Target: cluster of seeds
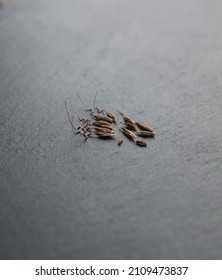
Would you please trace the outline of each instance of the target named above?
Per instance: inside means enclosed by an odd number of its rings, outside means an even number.
[[[79,134],[83,136],[85,140],[94,137],[102,139],[116,139],[116,131],[114,126],[116,126],[121,133],[125,136],[138,146],[143,147],[147,147],[147,142],[138,139],[138,137],[147,138],[156,136],[155,135],[152,127],[141,122],[134,121],[133,119],[125,115],[121,111],[116,111],[123,117],[123,122],[120,122],[120,126],[117,122],[117,118],[111,113],[99,108],[95,106],[96,95],[94,99],[94,107],[86,110],[89,114],[89,119],[81,118],[74,112],[79,123],[78,127],[74,126],[74,117],[71,118],[67,107],[67,103],[65,101],[65,107],[68,119],[71,125],[74,134]],[[119,146],[123,144],[123,138],[120,138],[117,142]],[[80,96],[79,97],[82,103],[86,106],[82,100]]]
[[[125,126],[123,126],[120,128],[122,132],[125,136],[131,140],[135,141],[135,142],[138,146],[145,147],[147,146],[147,142],[141,140],[137,140],[137,137],[144,137],[142,138],[154,137],[155,135],[152,127],[141,122],[136,122],[131,118],[118,111],[119,114],[123,117],[124,123],[120,122]]]

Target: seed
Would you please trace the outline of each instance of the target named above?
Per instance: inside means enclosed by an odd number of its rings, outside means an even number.
[[[94,118],[99,121],[105,121],[111,123],[113,122],[112,118],[106,117],[108,116],[98,115],[93,115]]]
[[[124,115],[124,114],[117,110],[119,114],[121,114],[122,115],[125,122],[128,123],[135,124],[135,122],[129,117]]]
[[[114,122],[116,122],[116,120],[115,116],[111,113],[107,112],[109,113],[106,113],[107,117],[111,118],[113,121]]]
[[[153,132],[153,128],[152,127],[141,122],[136,122],[136,124],[140,129],[148,131]]]
[[[109,122],[105,121],[104,121],[100,120],[102,121],[97,121],[93,123],[93,124],[97,126],[106,125],[111,126]]]
[[[110,124],[106,125],[100,124],[102,125],[97,124],[96,126],[92,126],[93,128],[97,127],[100,128],[107,129],[115,131],[115,130]]]
[[[131,123],[126,122],[124,123],[126,127],[127,128],[131,130],[136,131],[137,129],[135,125]],[[122,122],[121,121],[121,123],[122,123]]]
[[[96,131],[98,132],[95,132],[96,135],[101,138],[112,138],[116,135],[111,133],[107,133]]]
[[[132,132],[124,127],[121,127],[121,129],[124,135],[129,138],[132,139],[136,138],[136,135]]]
[[[138,136],[143,137],[148,137],[146,138],[150,137],[154,137],[156,135],[152,132],[148,131],[141,130],[143,131],[138,131],[137,134]]]
[[[95,130],[99,132],[108,133],[114,134],[114,130],[106,129],[107,128],[94,127],[94,131]]]
[[[136,145],[143,147],[146,147],[147,145],[148,144],[144,141],[138,140],[136,141]]]
[[[102,125],[99,127],[102,128],[115,131],[115,130],[112,126]]]
[[[123,143],[123,139],[121,137],[118,141],[118,146],[119,146]]]
[[[124,116],[124,120],[126,123],[130,123],[134,125],[135,123],[132,119],[126,116]]]

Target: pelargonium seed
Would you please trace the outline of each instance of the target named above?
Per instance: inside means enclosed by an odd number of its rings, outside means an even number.
[[[132,139],[136,138],[137,137],[133,132],[129,130],[124,127],[121,127],[121,129],[124,135],[129,138]]]
[[[137,131],[137,135],[141,137],[147,138],[152,137],[156,136],[155,135],[153,132],[141,130],[139,131]]]
[[[136,122],[136,124],[140,129],[148,131],[153,132],[153,128],[152,127],[141,122]]]
[[[148,144],[144,141],[138,140],[136,141],[136,145],[137,145],[141,147],[146,147],[147,145]]]

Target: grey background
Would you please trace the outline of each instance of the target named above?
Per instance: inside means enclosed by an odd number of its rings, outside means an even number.
[[[0,11],[0,152],[1,159],[0,174],[0,259],[222,259],[222,128],[222,1],[200,0],[137,0],[75,0],[7,0]],[[157,138],[149,141],[147,149],[141,149],[126,139],[120,148],[115,141],[101,141],[94,139],[84,143],[82,138],[73,135],[65,113],[64,100],[68,102],[70,112],[76,111],[82,117],[86,115],[76,93],[80,94],[87,105],[91,107],[96,91],[100,92],[96,104],[114,113],[119,109],[135,119],[144,121],[154,126]]]

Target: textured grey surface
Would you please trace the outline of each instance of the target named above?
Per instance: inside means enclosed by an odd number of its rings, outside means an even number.
[[[222,253],[222,39],[221,1],[202,0],[136,0],[110,0],[53,0],[8,0],[0,11],[0,174],[0,258],[9,259],[222,259]],[[77,91],[88,104],[92,104],[95,91],[99,91],[98,104],[113,112],[118,108],[136,119],[147,121],[155,128],[157,136],[155,140],[150,140],[148,149],[142,149],[127,141],[119,148],[114,140],[109,142],[94,140],[83,143],[82,139],[73,135],[65,114],[64,100],[67,100],[71,111],[75,110],[83,117],[82,105],[75,95]]]

